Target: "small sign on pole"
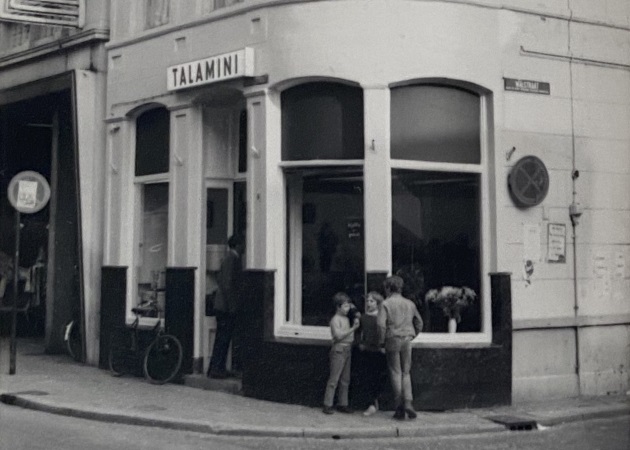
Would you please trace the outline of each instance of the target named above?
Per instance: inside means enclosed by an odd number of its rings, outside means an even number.
[[[19,280],[19,266],[20,236],[21,222],[20,217],[22,213],[30,214],[38,212],[44,208],[48,202],[51,194],[50,187],[46,179],[39,173],[32,171],[23,171],[14,176],[9,184],[7,195],[12,206],[16,209],[15,232],[15,246],[13,290],[13,303],[11,313],[10,353],[9,374],[12,375],[16,373],[16,362],[17,344],[16,339],[17,317],[17,308],[19,292],[18,288]]]

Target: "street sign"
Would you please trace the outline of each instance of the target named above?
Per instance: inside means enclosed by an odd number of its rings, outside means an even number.
[[[21,213],[30,214],[38,212],[45,207],[49,200],[51,192],[50,187],[46,179],[39,173],[32,171],[23,171],[14,176],[10,182],[7,193],[9,201],[14,208]]]
[[[10,352],[9,371],[10,376],[16,374],[16,355],[17,351],[16,334],[18,291],[19,280],[20,242],[20,236],[21,224],[20,219],[21,213],[32,214],[41,211],[49,201],[51,193],[50,187],[46,179],[39,173],[32,171],[23,171],[14,176],[11,180],[8,187],[7,194],[9,200],[12,206],[16,209],[15,220],[15,244],[13,291],[13,304],[11,314]]]

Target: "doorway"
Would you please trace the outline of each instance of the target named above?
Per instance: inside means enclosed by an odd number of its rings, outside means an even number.
[[[51,199],[47,206],[38,213],[21,215],[18,301],[29,300],[28,314],[18,314],[17,334],[19,338],[32,338],[43,340],[46,352],[53,353],[63,352],[63,325],[71,319],[81,319],[81,274],[78,176],[71,88],[1,106],[0,111],[0,258],[0,275],[6,277],[8,268],[12,271],[16,240],[15,211],[7,200],[7,188],[12,178],[21,171],[30,170],[40,173],[51,185]],[[13,291],[12,280],[5,287],[5,294]]]

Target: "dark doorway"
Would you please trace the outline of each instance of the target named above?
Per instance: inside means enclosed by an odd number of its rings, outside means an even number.
[[[77,177],[73,111],[71,90],[67,89],[0,107],[0,258],[12,269],[16,243],[15,220],[15,211],[7,199],[7,187],[13,176],[22,171],[29,170],[36,171],[46,178],[52,189],[51,200],[43,210],[36,214],[21,214],[20,249],[20,269],[19,298],[28,298],[31,306],[26,314],[18,314],[18,337],[31,337],[44,339],[47,352],[55,353],[63,350],[63,325],[71,318],[80,318],[81,303],[80,296],[79,220]],[[12,278],[6,291],[12,292]],[[7,323],[8,315],[3,315],[2,322]]]

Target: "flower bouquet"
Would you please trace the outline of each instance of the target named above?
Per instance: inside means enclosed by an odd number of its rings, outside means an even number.
[[[427,292],[425,299],[427,302],[432,303],[441,308],[445,316],[456,321],[458,324],[461,320],[461,314],[462,310],[471,305],[477,297],[475,291],[467,287],[460,287],[444,286],[440,289],[433,289]]]

